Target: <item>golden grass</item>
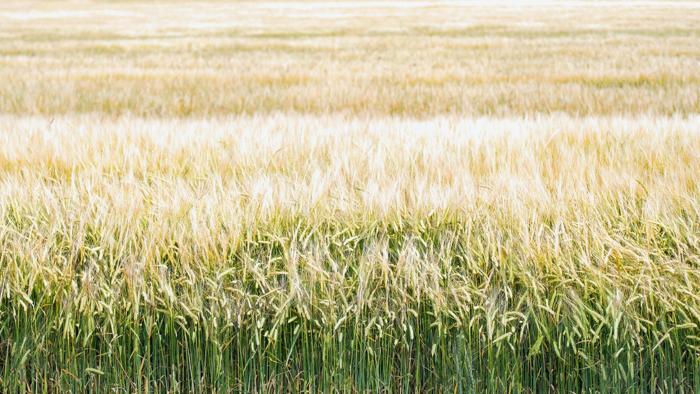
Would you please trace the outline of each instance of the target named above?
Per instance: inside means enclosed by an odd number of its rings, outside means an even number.
[[[605,392],[698,391],[700,383],[700,7],[691,2],[601,3],[546,3],[540,6],[447,2],[88,2],[5,2],[0,3],[0,391],[72,392],[120,390],[130,392],[290,391]]]
[[[445,117],[422,121],[393,118],[360,119],[337,116],[279,115],[200,120],[108,119],[96,116],[45,117],[7,116],[0,119],[0,249],[4,331],[17,336],[14,326],[23,327],[37,345],[14,341],[4,363],[6,387],[15,387],[17,369],[33,376],[23,384],[68,389],[131,387],[175,390],[163,376],[163,368],[187,390],[282,389],[288,380],[300,390],[385,388],[420,382],[416,363],[434,363],[430,387],[455,387],[465,382],[475,389],[499,390],[550,385],[583,389],[599,385],[612,388],[634,381],[642,388],[692,387],[693,367],[699,351],[700,236],[700,129],[697,117],[574,118],[567,116],[501,119]],[[149,343],[163,343],[158,358],[189,350],[180,370],[120,342],[125,328]],[[325,351],[340,352],[333,363],[312,371],[314,350],[296,351],[287,344],[301,332],[310,347],[322,338],[334,338]],[[356,374],[394,357],[407,362],[365,381]],[[460,359],[454,367],[434,355],[450,352],[446,341],[459,340],[465,330],[469,343],[456,348]],[[392,350],[399,340],[406,345],[365,365],[339,355]],[[82,360],[70,370],[80,378],[69,386],[59,382],[68,375],[53,369],[67,360]],[[260,364],[279,372],[250,371],[244,357],[261,357]],[[543,381],[531,377],[550,372],[547,365],[570,373]],[[148,359],[156,369],[118,369],[116,363],[142,365]],[[471,375],[460,377],[447,372],[469,365]],[[93,370],[109,374],[101,383],[90,379]],[[209,343],[228,343],[214,351],[201,349]],[[200,377],[203,387],[186,379],[186,372]],[[218,369],[230,358],[239,359],[230,369]],[[17,360],[29,346],[32,361]],[[503,380],[513,373],[523,374],[522,381]],[[670,370],[654,369],[654,363],[675,366]],[[201,335],[213,342],[186,342]],[[93,341],[101,350],[80,350]],[[612,356],[624,351],[627,365]],[[355,337],[353,346],[343,342],[343,335]],[[513,365],[522,350],[531,355]],[[293,364],[276,362],[281,357],[293,357]],[[344,363],[357,368],[338,374]],[[215,369],[197,373],[200,364]]]
[[[536,275],[526,281],[543,282],[542,271],[570,269],[565,276],[570,280],[586,276],[600,278],[611,295],[620,286],[628,298],[652,296],[689,307],[681,288],[694,295],[698,291],[697,266],[700,154],[700,128],[697,118],[572,118],[564,116],[505,120],[444,118],[427,121],[411,121],[392,118],[365,120],[332,117],[278,116],[274,117],[176,121],[131,119],[105,120],[95,117],[61,117],[49,122],[44,118],[8,117],[0,118],[0,216],[6,219],[2,232],[3,253],[15,262],[4,267],[5,292],[25,294],[34,282],[48,288],[71,288],[81,276],[98,269],[113,291],[134,290],[135,302],[158,299],[162,260],[174,245],[180,245],[179,258],[166,267],[172,283],[184,282],[182,291],[220,273],[234,271],[228,291],[217,287],[193,300],[183,297],[171,300],[177,309],[192,310],[204,298],[234,299],[243,266],[233,265],[226,253],[263,231],[295,232],[285,224],[299,222],[321,237],[310,245],[294,238],[287,241],[309,253],[302,266],[261,267],[276,273],[258,277],[278,308],[287,301],[288,290],[266,281],[302,274],[301,289],[327,281],[312,303],[316,308],[337,310],[336,291],[350,291],[349,299],[372,304],[371,293],[359,298],[355,284],[338,275],[352,266],[339,266],[328,260],[323,229],[330,223],[354,231],[374,226],[411,225],[433,218],[481,228],[493,253],[507,253],[511,273]],[[503,283],[486,281],[470,303],[444,301],[476,279],[473,274],[446,278],[449,282],[416,294],[456,312],[480,303],[478,294],[487,295]],[[658,243],[659,231],[671,231],[687,250],[673,250],[666,256]],[[115,256],[114,266],[104,267],[96,256],[74,265],[86,248]],[[427,272],[441,272],[442,260],[415,261]],[[360,271],[354,275],[368,277],[374,286],[390,286],[381,277]],[[59,235],[69,241],[65,254],[56,255],[56,239]],[[93,297],[84,301],[96,309],[102,302],[120,302],[110,296],[111,301]],[[203,264],[201,276],[186,278],[191,268]],[[146,276],[130,277],[127,272],[138,272]],[[379,267],[359,264],[372,272]],[[492,261],[473,261],[490,267]],[[643,238],[629,239],[629,231]],[[371,241],[383,245],[381,235]],[[417,236],[409,231],[406,240]]]

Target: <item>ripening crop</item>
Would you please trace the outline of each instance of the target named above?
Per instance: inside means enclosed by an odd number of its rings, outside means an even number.
[[[0,3],[0,392],[698,392],[700,381],[700,8],[689,2],[647,2],[644,6],[549,3],[539,5],[421,2],[85,2]]]

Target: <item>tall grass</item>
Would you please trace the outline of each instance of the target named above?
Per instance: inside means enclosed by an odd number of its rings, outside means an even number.
[[[697,392],[700,388],[700,243],[700,129],[697,117],[574,118],[565,116],[494,120],[447,117],[424,121],[389,118],[366,119],[329,116],[279,115],[205,120],[104,119],[97,116],[0,118],[0,386],[4,392],[108,391],[137,392],[317,391],[600,392]]]

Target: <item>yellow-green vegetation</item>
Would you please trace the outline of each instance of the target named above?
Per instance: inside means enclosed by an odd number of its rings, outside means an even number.
[[[700,8],[689,2],[645,3],[645,7],[611,3],[566,3],[525,6],[423,2],[228,3],[227,2],[7,2],[0,5],[0,337],[0,392],[25,392],[369,392],[698,392],[700,381]]]

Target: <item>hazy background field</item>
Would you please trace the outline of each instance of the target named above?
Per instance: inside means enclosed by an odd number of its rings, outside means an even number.
[[[122,114],[177,116],[288,111],[307,113],[341,112],[355,114],[426,116],[445,113],[503,115],[542,112],[565,112],[573,114],[688,113],[700,111],[700,10],[695,2],[537,2],[524,5],[499,2],[197,2],[59,2],[4,1],[0,6],[0,105],[4,112],[42,114],[95,112]]]
[[[601,2],[322,2],[4,1],[0,3],[0,391],[61,392],[109,391],[142,392],[320,391],[573,392],[698,392],[700,381],[700,3],[687,1]]]

